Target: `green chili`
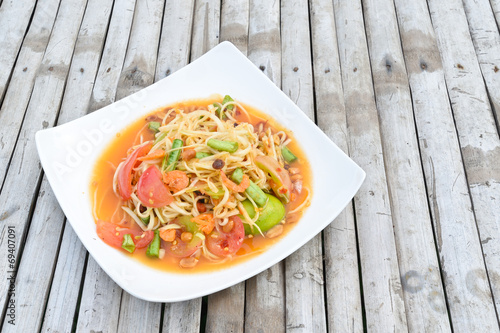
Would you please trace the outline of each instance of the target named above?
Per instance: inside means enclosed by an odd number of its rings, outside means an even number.
[[[258,185],[257,185],[252,181],[250,181],[250,185],[248,187],[245,191],[259,207],[264,207],[268,199],[267,198],[266,194],[260,189]],[[243,173],[240,167],[235,170],[231,176],[232,180],[236,182],[238,184],[240,184],[243,178]]]
[[[160,240],[159,231],[157,228],[154,232],[154,237],[150,244],[148,246],[146,253],[147,256],[154,257],[159,257],[160,244]]]
[[[213,139],[208,139],[207,144],[208,146],[219,151],[226,151],[232,153],[236,152],[237,151],[239,146],[237,142],[229,141],[225,141]]]
[[[135,249],[135,245],[131,236],[131,234],[125,234],[123,238],[122,247],[122,248],[131,253],[133,253]]]
[[[165,155],[162,165],[162,170],[168,171],[172,171],[175,170],[176,164],[181,154],[181,149],[183,145],[183,141],[179,139],[174,139],[173,143],[172,144],[172,150],[168,155]]]

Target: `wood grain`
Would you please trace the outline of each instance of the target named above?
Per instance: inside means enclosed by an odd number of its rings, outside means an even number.
[[[415,127],[411,99],[402,51],[393,1],[381,1],[364,0],[363,3],[376,101],[381,127],[382,140],[397,249],[400,273],[402,281],[408,327],[410,331],[416,331],[420,329],[445,332],[451,330],[447,311],[435,311],[428,303],[428,296],[431,292],[434,298],[441,304],[446,303],[439,273],[431,220],[427,200],[425,185]],[[416,273],[423,274],[432,270],[436,275],[433,280],[437,282],[423,285],[417,293],[410,286]],[[412,190],[408,191],[409,186]]]
[[[342,2],[335,0],[334,5],[338,40],[350,143],[350,155],[367,173],[366,179],[355,197],[356,216],[361,267],[367,330],[406,332],[407,326],[405,314],[405,307],[399,272],[397,253],[391,215],[391,209],[384,164],[380,131],[375,103],[368,51],[365,36],[361,5],[359,1]]]
[[[482,316],[490,317],[492,304],[486,306],[481,300],[478,308],[478,298],[469,291],[471,285],[478,288],[487,288],[486,284],[475,276],[471,284],[470,274],[485,274],[484,266],[481,261],[476,261],[480,255],[478,248],[478,239],[461,153],[448,94],[435,33],[431,20],[426,1],[409,2],[397,0],[396,6],[404,53],[412,95],[414,111],[420,146],[422,163],[427,185],[427,193],[432,215],[435,237],[441,266],[442,276],[448,302],[444,304],[435,299],[429,293],[429,305],[439,311],[448,306],[453,329],[459,331],[469,331],[474,328],[482,329],[480,322],[485,318],[478,318],[474,313],[479,310]],[[426,284],[431,279],[429,275],[414,274],[417,281],[423,278]],[[491,327],[491,321],[484,327]],[[480,308],[486,309],[484,314]]]
[[[323,232],[323,241],[325,261],[324,267],[328,330],[335,332],[361,332],[363,328],[358,261],[353,207],[350,203],[344,210]],[[344,152],[348,154],[348,142],[346,116],[340,68],[340,62],[337,47],[337,39],[333,9],[333,2],[328,0],[316,0],[310,2],[311,34],[313,61],[314,84],[317,124]]]
[[[246,281],[245,332],[260,332],[264,331],[285,332],[285,304],[284,270],[283,263],[279,262],[265,271]],[[266,74],[277,86],[281,86],[281,52],[280,29],[280,4],[276,1],[252,0],[250,4],[248,48],[248,58]]]
[[[22,42],[29,24],[31,16],[35,6],[36,2],[35,0],[30,0],[26,1],[9,1],[0,7],[0,31],[3,31],[0,35],[0,45],[2,45],[2,52],[0,52],[0,68],[3,68],[0,72],[0,102],[2,101],[12,70]],[[50,17],[46,18],[50,21]]]
[[[0,257],[3,263],[7,263],[7,226],[15,227],[17,240],[15,251],[16,257],[20,256],[19,248],[24,241],[29,223],[29,216],[34,206],[41,178],[41,167],[39,163],[33,134],[38,130],[54,125],[59,109],[75,43],[87,0],[75,0],[75,1],[62,4],[59,10],[53,30],[35,82],[30,101],[27,108],[25,120],[22,127],[0,195],[2,223],[2,229],[0,241]],[[8,283],[0,283],[0,305],[4,308],[6,300]],[[0,275],[2,281],[7,281],[7,270],[1,270]]]

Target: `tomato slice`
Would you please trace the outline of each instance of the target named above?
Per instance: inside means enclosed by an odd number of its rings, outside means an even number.
[[[209,251],[218,256],[225,256],[236,253],[241,247],[243,243],[245,234],[244,227],[241,219],[237,216],[233,216],[229,218],[233,221],[234,225],[232,229],[229,233],[214,231],[206,237],[206,244]]]
[[[96,228],[97,234],[105,243],[113,247],[117,248],[121,248],[123,240],[124,235],[131,234],[134,242],[137,248],[144,248],[150,243],[154,236],[154,233],[151,231],[147,231],[143,232],[135,229],[125,228],[120,227],[115,224],[105,221],[99,220],[96,224]]]
[[[201,245],[202,241],[199,237],[194,236],[190,242],[185,242],[181,240],[181,235],[184,229],[176,229],[176,239],[172,242],[164,242],[166,246],[165,245],[165,250],[168,255],[179,258],[184,258],[189,256],[196,252]]]
[[[152,143],[148,143],[133,151],[127,158],[121,168],[118,175],[118,188],[120,196],[124,200],[129,200],[131,196],[132,192],[132,169],[134,168],[138,158],[144,156],[149,152],[152,147]]]
[[[161,172],[156,165],[152,165],[142,174],[138,182],[137,187],[137,196],[144,206],[158,208],[169,204],[173,202],[173,197],[170,192],[166,185],[163,182]]]

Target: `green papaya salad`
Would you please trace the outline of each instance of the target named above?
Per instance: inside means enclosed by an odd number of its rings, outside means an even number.
[[[307,161],[289,132],[280,128],[267,118],[244,106],[226,95],[223,99],[180,104],[162,109],[139,121],[140,130],[130,134],[125,154],[119,155],[125,139],[117,139],[108,150],[114,153],[116,166],[112,157],[104,156],[96,167],[95,188],[93,200],[97,234],[105,243],[128,253],[144,253],[147,257],[155,259],[172,258],[183,269],[196,267],[203,263],[227,262],[238,256],[244,243],[261,242],[279,237],[285,233],[289,224],[296,222],[310,201],[311,193]],[[99,169],[113,169],[105,175],[99,175]]]

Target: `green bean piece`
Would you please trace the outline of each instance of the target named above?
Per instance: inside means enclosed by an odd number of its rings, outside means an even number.
[[[264,207],[268,201],[268,197],[266,195],[259,186],[254,183],[254,182],[250,180],[250,184],[249,186],[245,191],[256,204],[260,207]],[[233,173],[231,176],[232,180],[238,184],[240,184],[243,178],[243,173],[241,169],[242,168],[237,168]]]
[[[140,218],[143,223],[143,224],[147,226],[148,225],[150,220],[150,216],[148,216],[144,218],[142,217],[140,217]]]
[[[135,244],[132,239],[131,234],[125,234],[123,238],[122,247],[124,249],[130,253],[133,253],[135,249]]]
[[[155,140],[153,144],[154,145],[155,145],[159,142],[161,141],[166,137],[167,133],[165,132],[164,132],[160,134]]]
[[[225,151],[231,153],[233,153],[237,151],[239,146],[237,142],[230,141],[226,141],[214,139],[210,139],[206,142],[208,146],[219,151]]]
[[[234,101],[229,95],[225,95],[225,96],[222,102],[223,106],[226,103]],[[234,106],[235,105],[231,104],[226,107],[227,110],[233,110]]]
[[[290,163],[298,159],[297,158],[285,145],[281,150],[283,158],[284,158],[286,162]]]
[[[181,154],[181,148],[183,145],[183,141],[179,139],[174,139],[173,143],[172,144],[172,151],[167,155],[169,156],[165,155],[162,165],[162,170],[168,171],[172,171],[175,170],[177,162],[178,161]]]
[[[197,152],[195,158],[200,159],[202,159],[206,157],[212,156],[212,154],[204,152]]]
[[[159,122],[149,122],[148,128],[156,133],[159,132],[159,128],[161,125],[161,123]]]
[[[154,232],[154,237],[150,244],[148,246],[146,253],[147,256],[159,258],[160,242],[159,230],[157,228]]]

